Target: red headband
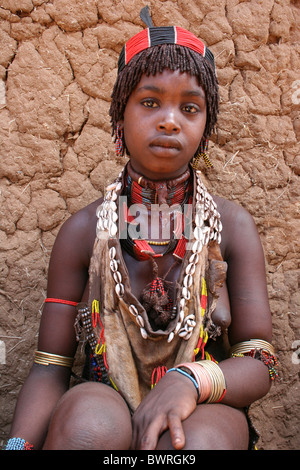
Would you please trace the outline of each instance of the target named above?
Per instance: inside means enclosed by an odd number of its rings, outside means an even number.
[[[135,55],[142,51],[155,45],[170,44],[175,44],[187,47],[198,53],[210,62],[214,69],[215,68],[214,57],[211,51],[206,47],[202,41],[189,31],[177,26],[169,26],[165,27],[150,27],[138,33],[128,40],[128,41],[122,49],[118,63],[118,72],[120,72],[130,61]]]

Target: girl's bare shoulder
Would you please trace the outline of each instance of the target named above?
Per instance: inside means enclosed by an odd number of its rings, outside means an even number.
[[[94,243],[96,234],[97,214],[97,209],[104,199],[100,198],[93,202],[69,217],[63,224],[58,234],[54,247],[55,249],[71,251],[71,250],[86,257],[90,256]]]
[[[212,196],[217,205],[217,209],[220,214],[223,228],[222,231],[222,241],[221,245],[223,253],[227,253],[228,254],[234,252],[239,248],[245,247],[250,241],[253,245],[254,240],[259,246],[260,242],[259,237],[255,221],[252,215],[246,209],[236,202],[217,196]]]
[[[244,207],[237,203],[233,201],[219,196],[213,195],[213,198],[217,205],[217,209],[220,214],[223,226],[226,231],[228,227],[229,224],[231,230],[236,226],[247,225],[249,224],[253,226],[254,220],[251,214]]]

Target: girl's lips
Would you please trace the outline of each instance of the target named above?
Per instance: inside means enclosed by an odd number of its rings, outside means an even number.
[[[167,136],[160,136],[155,139],[150,143],[150,147],[159,147],[169,149],[173,149],[180,150],[182,146],[179,140],[173,137]]]

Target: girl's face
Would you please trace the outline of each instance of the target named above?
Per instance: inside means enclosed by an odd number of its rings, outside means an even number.
[[[125,140],[133,169],[149,179],[155,180],[175,178],[183,173],[197,150],[205,128],[206,120],[206,102],[204,90],[198,83],[196,78],[188,74],[177,71],[172,71],[165,69],[163,73],[152,76],[143,75],[139,83],[130,96],[125,109],[123,125]]]

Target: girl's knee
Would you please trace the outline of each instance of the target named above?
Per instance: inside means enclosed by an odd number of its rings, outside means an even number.
[[[184,450],[248,450],[249,434],[247,419],[243,411],[220,404],[212,404],[210,405],[200,405],[190,417],[186,419],[183,426],[186,440]],[[171,442],[170,436],[167,431],[159,441],[158,449],[163,450],[173,449]]]
[[[116,391],[105,385],[97,383],[87,383],[76,386],[71,389],[62,397],[55,410],[51,421],[47,438],[45,442],[44,449],[65,449],[69,450],[74,449],[80,450],[105,449],[115,450],[128,449],[131,442],[131,419],[129,411],[124,401]]]

